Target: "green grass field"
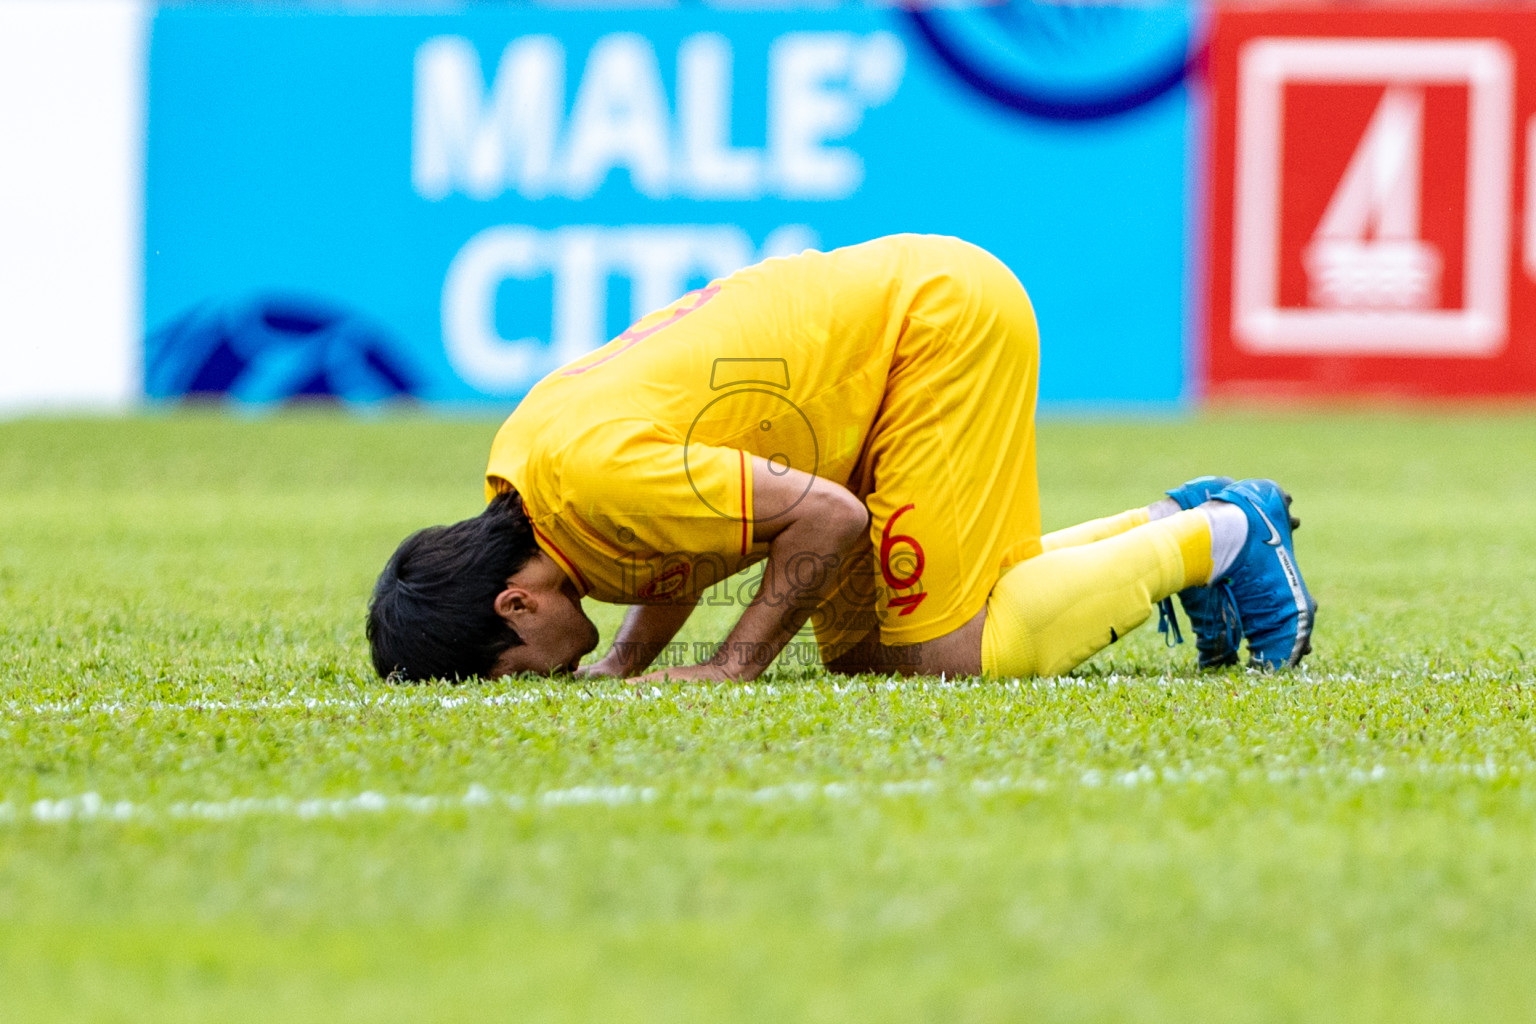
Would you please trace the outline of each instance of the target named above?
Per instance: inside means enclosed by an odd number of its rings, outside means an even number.
[[[449,688],[392,688],[370,677],[361,632],[364,601],[381,563],[409,529],[474,513],[492,422],[299,415],[254,421],[203,416],[0,423],[0,1020],[7,1021],[1070,1021],[1520,1021],[1536,1008],[1536,517],[1536,414],[1225,414],[1190,420],[1044,423],[1039,452],[1048,529],[1145,502],[1195,472],[1276,476],[1297,495],[1299,560],[1321,605],[1315,655],[1294,675],[1194,674],[1192,644],[1169,651],[1147,626],[1067,678],[1037,681],[833,679],[810,667],[780,668],[753,685],[635,687],[520,681]],[[687,640],[719,638],[730,610],[690,622]]]

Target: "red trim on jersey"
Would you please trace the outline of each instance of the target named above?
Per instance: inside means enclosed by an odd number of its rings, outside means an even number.
[[[694,293],[696,297],[690,305],[680,307],[663,320],[647,328],[637,331],[632,326],[615,339],[628,342],[612,352],[591,363],[562,371],[563,376],[579,375],[603,364],[659,331],[670,326],[690,313],[695,311],[720,292],[720,284],[714,284]]]
[[[545,533],[529,523],[537,538],[550,548],[555,555],[574,576],[584,595],[591,590],[590,584],[585,578],[575,564]]]
[[[738,449],[740,464],[742,499],[742,557],[748,556],[750,546],[749,515],[747,485],[747,471],[744,451]]]

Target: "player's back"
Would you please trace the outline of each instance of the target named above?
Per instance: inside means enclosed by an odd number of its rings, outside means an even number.
[[[896,350],[911,316],[932,318],[964,301],[969,264],[984,252],[953,238],[899,235],[834,250],[770,259],[744,269],[643,318],[605,346],[550,374],[530,392],[499,432],[491,465],[511,467],[529,457],[557,461],[572,448],[595,442],[606,448],[628,433],[680,443],[733,447],[833,479],[847,480],[880,404]]]

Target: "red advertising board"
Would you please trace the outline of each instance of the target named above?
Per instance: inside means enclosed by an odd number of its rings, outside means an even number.
[[[1480,4],[1463,8],[1370,5],[1221,8],[1216,14],[1212,49],[1207,384],[1212,397],[1346,395],[1470,396],[1536,395],[1536,201],[1536,7]]]

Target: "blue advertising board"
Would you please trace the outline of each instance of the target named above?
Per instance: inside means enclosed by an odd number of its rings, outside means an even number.
[[[1177,403],[1185,394],[1188,66],[1192,11],[1183,5],[1103,8],[1009,4],[968,11],[849,6],[765,11],[700,7],[604,10],[488,5],[446,15],[191,7],[162,8],[152,26],[146,191],[145,391],[152,398],[221,394],[251,404],[319,394],[363,402],[405,394],[441,403],[510,405],[548,370],[597,346],[647,311],[757,258],[910,230],[958,235],[990,249],[1012,267],[1032,295],[1042,327],[1043,403]]]

